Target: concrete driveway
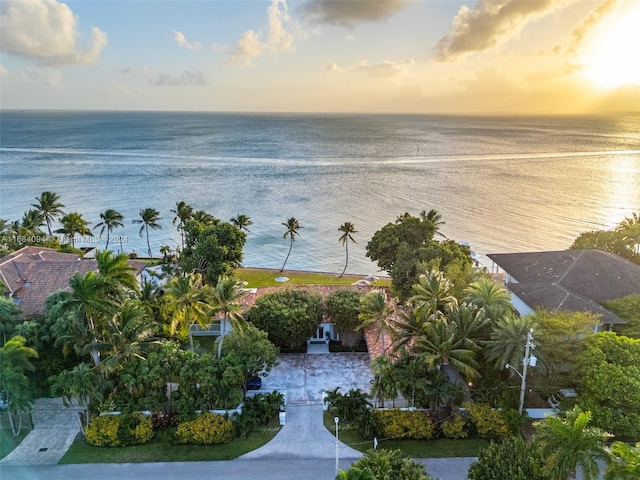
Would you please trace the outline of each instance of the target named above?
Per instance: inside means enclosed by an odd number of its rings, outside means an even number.
[[[320,403],[322,399],[322,392],[340,387],[342,392],[346,393],[349,389],[359,389],[367,394],[370,390],[373,375],[370,369],[369,357],[367,353],[332,353],[321,355],[308,354],[282,354],[278,356],[279,365],[272,370],[267,377],[263,379],[261,390],[269,392],[275,390],[286,393],[287,403]]]

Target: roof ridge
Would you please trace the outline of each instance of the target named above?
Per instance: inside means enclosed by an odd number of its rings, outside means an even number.
[[[559,284],[562,282],[567,275],[574,267],[578,261],[584,253],[584,250],[580,250],[580,252],[573,262],[557,282]]]

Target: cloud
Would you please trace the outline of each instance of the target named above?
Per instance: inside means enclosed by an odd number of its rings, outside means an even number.
[[[147,65],[143,65],[143,66],[138,68],[128,67],[123,68],[120,72],[120,73],[129,75],[130,74],[145,74],[149,73],[150,69]]]
[[[350,41],[351,41],[355,40],[355,36],[351,34],[349,34],[345,36],[345,40]]]
[[[326,71],[332,73],[344,73],[344,70],[336,63],[332,63],[326,67]]]
[[[521,90],[512,84],[506,76],[498,71],[494,66],[477,71],[473,79],[459,80],[458,84],[462,87],[463,91],[456,94],[457,98],[472,98],[485,99],[519,96],[523,94]]]
[[[479,0],[476,6],[472,9],[463,4],[453,21],[453,32],[441,38],[437,43],[434,50],[437,59],[447,61],[466,54],[487,50],[496,46],[508,39],[517,36],[529,22],[547,14],[567,3],[566,0],[536,0],[532,1],[510,0]]]
[[[294,44],[294,36],[285,29],[285,25],[292,22],[288,12],[286,0],[271,0],[271,3],[267,10],[268,16],[268,31],[265,42],[261,41],[263,36],[261,31],[248,30],[243,33],[238,41],[224,61],[227,64],[234,64],[249,65],[264,52],[268,51],[276,54],[282,51],[295,51]]]
[[[568,43],[564,45],[558,45],[553,48],[552,53],[575,53],[582,43],[584,39],[592,29],[596,26],[603,20],[616,10],[620,2],[619,0],[606,0],[588,14],[573,31]]]
[[[207,86],[212,83],[206,79],[202,73],[198,71],[192,72],[188,71],[184,71],[180,76],[163,74],[159,74],[155,80],[151,80],[149,83],[154,86]]]
[[[54,0],[33,0],[29,1],[13,0],[7,0],[2,3],[0,17],[0,23],[2,27],[0,35],[0,47],[3,52],[36,60],[42,64],[58,66],[62,65],[83,64],[95,63],[98,59],[101,51],[107,44],[107,35],[98,28],[92,28],[91,41],[88,47],[82,48],[77,45],[81,34],[76,30],[77,19],[69,7]]]
[[[302,13],[312,22],[336,25],[349,28],[353,28],[357,24],[363,22],[378,22],[390,17],[402,9],[408,4],[408,0],[342,0],[338,1],[334,0],[312,0],[302,6]]]
[[[0,65],[0,78],[5,78],[9,76],[9,73],[7,69],[1,64]]]
[[[201,45],[199,41],[193,42],[187,41],[185,36],[183,33],[173,30],[173,37],[177,44],[183,48],[192,51],[198,51],[201,49]]]
[[[399,62],[386,61],[378,64],[370,64],[365,60],[358,62],[350,67],[353,71],[366,73],[369,77],[379,79],[390,79],[405,76],[408,72],[409,69],[413,67],[415,63],[413,59],[409,59]]]
[[[265,47],[265,45],[260,41],[261,33],[249,30],[244,32],[230,53],[225,59],[224,63],[250,65],[253,60],[261,55]]]

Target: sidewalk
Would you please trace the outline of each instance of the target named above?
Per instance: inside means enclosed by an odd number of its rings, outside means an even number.
[[[34,401],[32,413],[34,428],[12,452],[0,461],[0,466],[9,465],[48,465],[57,464],[74,440],[80,431],[78,420],[78,412],[83,409],[79,407],[65,408],[61,398],[41,398]]]

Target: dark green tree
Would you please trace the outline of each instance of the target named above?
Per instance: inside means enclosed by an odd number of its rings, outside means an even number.
[[[143,232],[146,233],[146,240],[148,248],[148,254],[150,258],[153,258],[149,237],[149,228],[154,229],[161,229],[162,227],[158,222],[161,220],[159,211],[155,209],[151,208],[145,208],[140,210],[139,214],[140,218],[139,220],[134,220],[134,223],[142,224],[139,231],[140,238],[143,236]]]
[[[100,213],[100,217],[101,221],[95,225],[94,229],[100,228],[99,236],[102,236],[106,229],[107,237],[105,250],[108,250],[109,243],[113,229],[125,226],[122,222],[124,217],[118,212],[112,209],[108,209],[104,212]],[[120,242],[121,248],[121,254],[122,252],[122,242]]]
[[[322,298],[306,291],[294,290],[286,290],[284,291],[264,295],[260,297],[246,315],[246,320],[258,328],[267,332],[269,340],[277,346],[287,348],[297,348],[308,338],[312,336],[315,329],[322,320]]]
[[[237,216],[230,219],[230,223],[234,224],[238,228],[247,232],[251,232],[250,231],[248,227],[253,224],[253,223],[249,217],[243,214],[238,214]]]
[[[399,450],[392,451],[390,450],[380,449],[375,451],[371,450],[367,451],[363,457],[353,464],[349,470],[345,471],[340,471],[335,480],[377,480],[381,479],[388,480],[433,480],[427,473],[424,465],[409,458]]]
[[[359,315],[362,295],[359,292],[351,290],[340,290],[331,293],[326,298],[325,303],[327,316],[334,323],[336,332],[339,336],[343,345],[351,347],[355,347],[360,341],[362,337],[362,332],[357,330],[360,324]]]
[[[340,276],[341,278],[346,271],[349,257],[348,248],[349,241],[357,243],[351,234],[357,233],[354,225],[350,222],[346,222],[338,228],[338,231],[342,232],[342,234],[339,238],[338,241],[342,243],[345,247],[346,258],[345,265],[344,269]]]
[[[72,212],[63,216],[61,220],[62,228],[56,230],[56,233],[65,234],[69,239],[72,246],[75,246],[75,235],[88,235],[92,232],[89,228],[89,223],[84,219],[80,213],[76,212]]]

